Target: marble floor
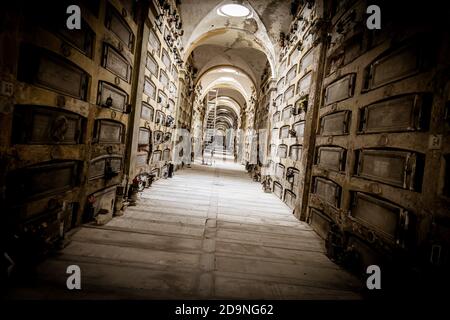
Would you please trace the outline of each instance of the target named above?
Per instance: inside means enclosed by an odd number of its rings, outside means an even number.
[[[197,299],[359,299],[360,285],[359,281],[330,261],[324,254],[324,243],[308,225],[296,219],[289,208],[273,194],[263,192],[260,183],[253,182],[241,166],[233,162],[216,160],[213,166],[205,166],[198,163],[175,173],[174,178],[158,180],[141,194],[138,206],[128,208],[124,216],[116,217],[104,226],[83,225],[72,237],[72,241],[59,256],[48,259],[37,268],[37,280],[33,286],[13,289],[10,294],[10,298],[93,299]],[[73,264],[81,267],[81,290],[66,290],[66,267]]]

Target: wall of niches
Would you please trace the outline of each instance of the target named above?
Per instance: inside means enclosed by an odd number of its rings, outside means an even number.
[[[1,20],[10,22],[0,35],[1,49],[1,72],[2,86],[11,89],[2,93],[0,120],[2,129],[1,144],[1,162],[2,208],[6,208],[7,221],[15,225],[29,225],[25,229],[31,232],[40,232],[42,225],[50,238],[58,238],[65,232],[82,222],[94,219],[110,219],[118,206],[115,194],[123,191],[122,186],[126,137],[128,126],[137,25],[132,7],[124,7],[120,1],[100,1],[80,2],[82,17],[82,30],[70,32],[66,27],[66,9],[69,4],[63,1],[47,6],[41,3],[17,2],[6,5]]]
[[[139,119],[138,124],[135,129],[135,137],[138,142],[133,147],[134,169],[131,173],[131,177],[153,175],[155,180],[168,175],[169,165],[173,158],[176,122],[178,111],[187,112],[179,108],[181,102],[186,100],[184,81],[180,83],[180,76],[184,77],[186,73],[179,57],[179,46],[175,40],[179,35],[179,25],[172,10],[167,9],[168,2],[152,1],[150,5],[147,22],[144,27],[142,57],[141,61],[146,62],[141,70],[141,75],[139,80],[142,85],[138,89],[138,97],[142,95],[142,99],[137,99],[136,110],[136,115]]]
[[[294,18],[288,35],[282,35],[280,42],[281,48],[280,60],[278,66],[278,76],[274,78],[275,84],[275,89],[272,93],[271,103],[265,106],[270,109],[268,118],[270,136],[268,146],[269,161],[266,165],[267,170],[272,191],[292,209],[298,218],[305,219],[306,205],[306,198],[309,187],[307,181],[309,168],[313,150],[310,146],[310,141],[313,135],[316,115],[314,106],[317,102],[316,91],[321,82],[317,80],[320,76],[320,56],[323,48],[318,30],[318,26],[322,20],[323,9],[320,3],[307,2],[300,7]]]
[[[270,174],[271,190],[292,208],[301,220],[306,220],[327,242],[328,253],[338,261],[356,257],[362,266],[403,261],[413,259],[414,263],[437,266],[448,264],[450,243],[449,216],[449,100],[448,55],[448,33],[443,29],[435,28],[432,22],[415,19],[413,25],[405,25],[407,19],[395,20],[386,15],[381,32],[365,28],[366,10],[369,3],[365,1],[328,1],[323,8],[320,1],[308,1],[299,7],[288,35],[281,35],[282,51],[276,80],[276,92],[269,113],[270,128],[269,159],[267,164]]]
[[[364,1],[347,1],[330,6],[330,22],[320,106],[317,122],[317,134],[309,204],[309,222],[323,235],[329,234],[330,230],[337,227],[340,231],[336,241],[361,252],[361,262],[367,266],[374,257],[389,256],[394,260],[401,256],[435,264],[448,263],[449,228],[449,200],[445,193],[445,172],[448,168],[445,158],[449,148],[448,131],[445,131],[445,108],[448,104],[448,77],[441,77],[450,63],[443,58],[448,50],[448,34],[416,21],[413,26],[397,25],[395,21],[385,19],[382,31],[371,31],[364,27],[368,3]]]

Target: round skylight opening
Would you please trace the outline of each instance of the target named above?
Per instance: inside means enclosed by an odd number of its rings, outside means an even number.
[[[218,9],[218,13],[221,15],[232,17],[246,17],[250,14],[250,10],[246,7],[242,5],[236,4],[225,4]]]

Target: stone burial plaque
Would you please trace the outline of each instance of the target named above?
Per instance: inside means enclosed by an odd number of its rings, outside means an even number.
[[[412,94],[392,98],[371,104],[360,109],[359,133],[373,133],[394,132],[417,131],[426,129],[428,126],[429,111],[431,103],[431,96],[422,94]]]
[[[112,31],[119,39],[123,43],[131,50],[133,50],[134,35],[131,29],[126,22],[115,8],[110,4],[108,4],[106,12],[105,23],[106,28]]]
[[[80,165],[78,161],[54,161],[52,162],[45,162],[22,168],[12,172],[7,178],[6,191],[9,199],[14,202],[18,202],[29,201],[54,195],[60,194],[73,188],[77,185],[78,172]]]
[[[18,80],[23,81],[41,87],[82,100],[86,100],[88,91],[90,76],[82,69],[70,61],[50,51],[32,46],[24,43],[21,47],[18,70]]]
[[[282,192],[283,188],[279,182],[275,181],[273,184],[273,191],[275,195],[281,199],[282,197]]]
[[[95,121],[94,130],[95,136],[94,141],[101,144],[119,144],[123,142],[123,138],[125,133],[125,128],[122,123],[110,120],[103,119],[99,119]]]
[[[318,147],[316,154],[316,163],[319,167],[331,170],[338,171],[345,171],[346,153],[346,149],[339,147]]]
[[[154,113],[154,108],[148,104],[144,102],[142,103],[141,112],[141,118],[149,121],[153,121]]]
[[[290,147],[290,151],[289,156],[293,161],[299,161],[301,160],[302,152],[302,145],[293,145]]]
[[[150,144],[150,140],[151,134],[149,129],[145,128],[139,128],[138,143],[141,146],[149,145]]]
[[[409,215],[408,211],[397,205],[387,201],[359,192],[354,192],[353,197],[353,201],[350,216],[364,226],[372,228],[392,240],[396,240],[399,236],[399,231],[407,227],[408,215]]]
[[[420,190],[421,173],[423,173],[423,159],[419,154],[407,151],[370,149],[357,150],[357,176],[399,187],[410,190],[416,191]]]
[[[121,172],[122,166],[122,155],[102,155],[91,160],[88,174],[89,180],[93,180],[103,178],[108,174],[112,173],[117,174]]]
[[[296,197],[294,193],[290,190],[287,190],[286,188],[284,197],[284,201],[288,206],[289,208],[294,209],[295,205]]]
[[[159,71],[158,65],[155,59],[153,58],[151,54],[147,53],[147,57],[146,64],[147,69],[156,77],[158,76],[158,69]]]
[[[334,207],[339,208],[340,202],[341,192],[341,188],[338,184],[333,181],[324,178],[318,177],[313,177],[313,188],[312,192],[325,202]]]
[[[366,78],[365,89],[370,90],[415,74],[419,71],[421,64],[421,50],[419,46],[415,45],[410,45],[398,49],[386,55],[385,54],[373,61],[366,69]]]
[[[99,81],[98,93],[97,100],[97,104],[103,107],[111,108],[111,109],[126,113],[128,111],[127,109],[128,101],[129,97],[127,93],[119,88],[113,85],[103,81]]]
[[[161,47],[161,43],[153,29],[150,29],[149,38],[149,43],[150,47],[154,50],[154,55],[159,56],[159,54]]]
[[[322,212],[314,208],[310,208],[309,224],[311,225],[311,226],[317,233],[321,238],[326,239],[332,223],[332,220]]]
[[[114,48],[110,45],[104,42],[103,55],[102,66],[120,78],[124,80],[128,83],[131,81],[131,74],[132,68],[129,62]]]
[[[355,74],[349,74],[333,82],[326,87],[325,91],[324,104],[327,105],[338,102],[344,100],[353,96],[355,79]]]
[[[342,135],[348,134],[349,123],[350,119],[351,111],[341,111],[325,115],[320,118],[320,122],[319,135],[325,136]]]
[[[32,105],[16,105],[14,109],[12,136],[12,144],[78,144],[82,143],[82,134],[85,123],[85,119],[80,115],[67,111],[58,109],[53,107],[49,107]]]
[[[144,84],[144,93],[153,100],[157,99],[156,98],[156,85],[147,77],[145,77]]]

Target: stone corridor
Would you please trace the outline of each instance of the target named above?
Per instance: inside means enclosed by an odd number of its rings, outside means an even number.
[[[198,163],[176,173],[172,179],[160,179],[143,192],[137,206],[128,208],[124,216],[117,217],[104,226],[85,225],[75,231],[71,242],[59,256],[48,259],[38,267],[35,288],[17,288],[10,293],[16,298],[87,299],[171,299],[175,298],[244,299],[348,299],[359,298],[358,289],[360,285],[357,280],[325,257],[323,242],[308,225],[297,220],[291,213],[290,209],[272,193],[264,193],[259,183],[253,182],[240,165],[230,161],[216,160],[213,166],[205,166]],[[80,265],[82,278],[82,290],[66,290],[66,267],[72,264]]]

